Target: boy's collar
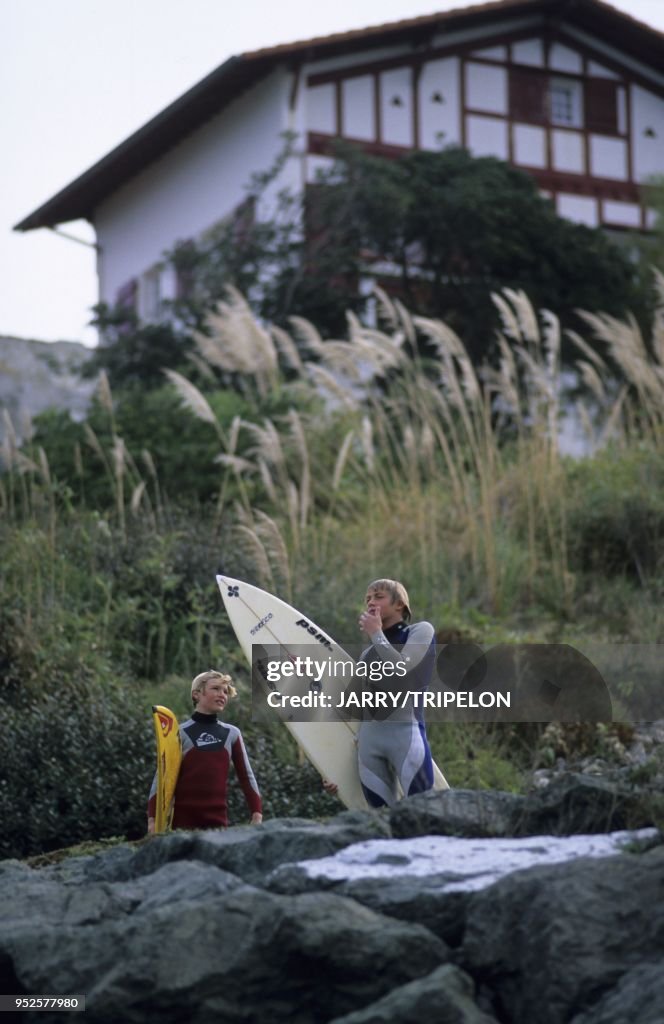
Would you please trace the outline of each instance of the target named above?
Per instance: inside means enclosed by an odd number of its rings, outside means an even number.
[[[384,627],[383,631],[386,635],[391,631],[407,626],[407,623],[403,619],[398,622],[394,623],[390,626]]]

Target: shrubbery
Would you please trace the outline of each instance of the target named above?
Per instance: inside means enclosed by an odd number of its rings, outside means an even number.
[[[0,857],[31,855],[88,840],[122,834],[134,839],[145,832],[145,801],[154,763],[152,725],[127,688],[116,687],[105,691],[95,688],[77,694],[74,688],[44,693],[42,697],[14,705],[0,704],[0,744],[2,751],[0,774]]]
[[[570,546],[575,567],[604,576],[624,575],[641,583],[664,575],[664,458],[656,450],[635,446],[627,450],[609,450],[569,467],[570,496],[568,518]]]

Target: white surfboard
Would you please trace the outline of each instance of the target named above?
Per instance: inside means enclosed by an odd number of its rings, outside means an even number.
[[[279,645],[285,655],[301,651],[303,645],[313,648],[319,646],[325,661],[354,664],[354,659],[323,630],[310,619],[282,600],[250,584],[222,575],[216,575],[217,582],[228,616],[247,660],[252,664],[252,644]],[[339,797],[349,809],[366,809],[367,805],[359,780],[357,752],[358,721],[288,721],[284,723],[306,756],[325,779],[337,783]],[[321,692],[337,694],[339,688],[339,668],[334,679],[321,679]],[[434,763],[434,789],[445,789],[449,787],[440,769]]]

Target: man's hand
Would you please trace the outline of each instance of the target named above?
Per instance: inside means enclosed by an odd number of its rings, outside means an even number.
[[[379,612],[375,611],[370,607],[360,615],[359,622],[360,629],[364,631],[369,637],[382,629],[382,620]]]
[[[324,789],[328,794],[332,795],[336,795],[338,791],[338,785],[328,780],[324,779],[322,781],[322,785]]]
[[[250,824],[252,825],[261,824],[263,820],[263,815],[259,812],[252,813]]]

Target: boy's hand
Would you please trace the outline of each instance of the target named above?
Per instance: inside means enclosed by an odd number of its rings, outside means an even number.
[[[148,818],[148,822],[147,829],[148,834],[154,834],[155,830],[155,818]]]
[[[263,819],[262,813],[257,812],[252,813],[250,824],[254,825],[262,823]]]
[[[375,611],[370,607],[360,615],[359,622],[360,627],[369,637],[382,629],[382,620],[379,612]]]
[[[337,784],[325,779],[322,780],[322,785],[324,789],[328,794],[332,795],[336,795],[338,791],[338,787]]]

